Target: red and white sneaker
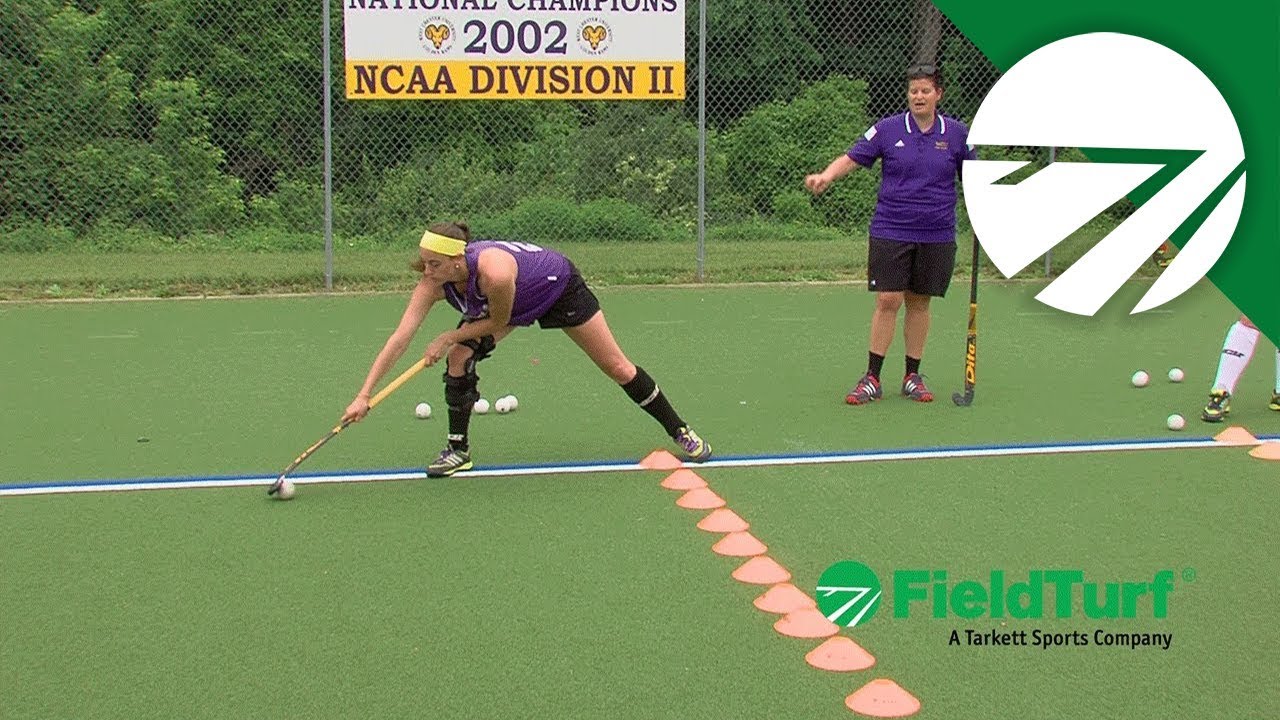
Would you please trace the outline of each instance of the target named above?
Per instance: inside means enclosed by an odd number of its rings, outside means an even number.
[[[852,405],[861,405],[870,403],[882,397],[882,389],[878,378],[867,372],[849,392],[845,398],[846,403]]]
[[[904,377],[902,389],[902,394],[907,397],[918,402],[932,402],[934,399],[934,395],[926,386],[922,376],[918,373],[910,373]]]

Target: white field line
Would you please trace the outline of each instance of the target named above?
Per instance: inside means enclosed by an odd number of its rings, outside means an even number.
[[[1245,447],[1204,438],[1160,441],[1109,441],[1080,443],[890,450],[818,455],[733,457],[686,465],[692,468],[762,467],[900,461],[1112,452]],[[250,476],[246,477],[191,477],[120,480],[30,483],[0,485],[0,496],[35,495],[142,490],[269,486],[277,476]],[[567,465],[483,468],[458,474],[458,478],[486,478],[637,471],[645,469],[637,463]],[[425,471],[401,471],[300,475],[291,479],[298,485],[424,479]],[[1280,439],[1275,437],[1259,437],[1260,441]]]

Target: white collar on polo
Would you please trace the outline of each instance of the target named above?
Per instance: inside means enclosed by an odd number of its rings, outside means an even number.
[[[939,113],[935,111],[935,115],[936,119],[939,124],[939,134],[945,134],[946,130],[945,118]],[[911,112],[907,111],[904,115],[904,122],[907,134],[911,134],[912,132]]]

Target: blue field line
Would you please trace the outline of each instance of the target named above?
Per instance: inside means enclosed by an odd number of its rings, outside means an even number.
[[[692,467],[753,467],[779,465],[833,464],[890,460],[935,459],[1135,450],[1228,447],[1240,447],[1218,443],[1210,436],[1178,439],[1144,438],[1112,440],[941,446],[784,454],[723,456]],[[0,484],[0,496],[174,488],[266,486],[275,480],[277,475],[240,475],[173,476]],[[552,463],[489,466],[462,473],[458,477],[490,477],[630,471],[645,469],[635,461],[588,461],[569,465]],[[300,472],[292,476],[297,484],[309,484],[421,479],[426,473],[419,468]],[[1280,435],[1257,436],[1258,441],[1280,440]]]

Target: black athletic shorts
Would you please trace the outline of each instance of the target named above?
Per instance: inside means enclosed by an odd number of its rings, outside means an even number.
[[[579,326],[590,320],[600,309],[599,301],[574,267],[564,291],[560,297],[537,321],[541,329],[560,329]]]
[[[955,266],[956,242],[932,243],[910,242],[873,238],[869,239],[868,260],[868,289],[877,292],[909,291],[918,295],[943,297],[948,289]]]

